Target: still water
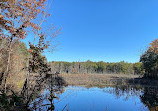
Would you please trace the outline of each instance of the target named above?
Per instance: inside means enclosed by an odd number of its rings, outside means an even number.
[[[127,86],[113,87],[106,87],[102,88],[94,87],[89,88],[78,86],[67,86],[69,87],[65,87],[61,93],[57,93],[55,94],[57,98],[53,99],[53,103],[52,103],[55,110],[56,111],[150,111],[148,110],[154,111],[157,109],[158,101],[158,88],[154,87],[131,87]],[[52,94],[48,88],[41,93],[40,99],[38,98],[33,101],[31,105],[35,107],[36,104],[37,109],[35,110],[46,110],[49,108],[50,102],[49,96]]]

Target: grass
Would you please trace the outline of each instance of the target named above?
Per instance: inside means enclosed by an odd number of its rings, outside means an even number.
[[[140,77],[139,75],[133,75],[117,74],[61,74],[61,75],[64,79],[68,85],[81,86],[100,86],[98,87],[113,85],[120,85],[127,84],[127,81],[132,79],[133,80],[137,78],[141,78]]]

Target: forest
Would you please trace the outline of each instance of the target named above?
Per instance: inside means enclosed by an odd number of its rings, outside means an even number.
[[[149,45],[146,51],[141,55],[140,60],[136,63],[130,63],[123,61],[119,62],[111,63],[104,61],[95,62],[88,60],[85,62],[76,62],[54,61],[48,61],[44,54],[44,52],[49,50],[53,50],[54,46],[52,41],[59,33],[61,29],[57,28],[52,25],[49,29],[50,32],[46,32],[49,30],[41,30],[45,27],[40,26],[45,22],[46,18],[50,16],[46,9],[46,5],[47,0],[1,0],[0,3],[0,94],[4,95],[8,94],[10,88],[10,92],[18,93],[16,94],[24,99],[21,101],[27,106],[31,100],[31,98],[36,91],[40,90],[41,87],[37,86],[45,82],[44,78],[51,74],[112,74],[126,74],[141,75],[147,78],[158,79],[158,39],[153,40]],[[63,79],[55,75],[55,85],[59,85],[64,84]],[[10,104],[9,100],[6,96],[6,103]],[[23,41],[23,40],[31,38],[29,41]],[[32,74],[36,78],[36,79],[32,78]],[[31,37],[27,35],[32,34]],[[31,88],[32,92],[29,91]],[[29,44],[28,46],[25,44]],[[52,81],[52,79],[48,81]],[[14,106],[14,104],[11,105]]]
[[[140,62],[134,63],[130,63],[122,61],[120,62],[115,63],[103,62],[104,61],[97,62],[93,62],[89,60],[85,62],[69,62],[57,61],[49,62],[49,63],[53,72],[54,71],[61,73],[79,74],[89,74],[94,73],[106,74],[133,74],[144,75],[144,77],[155,78],[157,78],[158,76],[158,39],[156,39],[150,43],[148,49],[142,54],[140,58]]]
[[[91,74],[91,73],[95,74],[99,73],[97,74],[137,74],[142,75],[144,74],[144,70],[143,66],[141,62],[134,63],[130,63],[122,61],[117,63],[112,63],[100,61],[98,62],[93,62],[89,60],[85,62],[59,62],[57,61],[49,62],[51,67],[52,71],[54,71],[58,72],[62,74],[62,73],[77,74]]]

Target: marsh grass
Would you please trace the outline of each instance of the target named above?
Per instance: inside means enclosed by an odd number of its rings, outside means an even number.
[[[158,81],[157,80],[153,80],[144,78],[139,75],[133,75],[117,74],[61,74],[61,75],[64,79],[68,85],[76,86],[80,86],[95,87],[95,86],[98,87],[112,86],[119,85],[158,85]]]

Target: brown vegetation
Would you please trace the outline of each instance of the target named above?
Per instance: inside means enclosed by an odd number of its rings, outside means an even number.
[[[99,86],[114,85],[127,83],[125,82],[130,79],[134,79],[140,77],[137,75],[132,75],[116,74],[61,74],[61,75],[64,79],[68,85],[77,85],[92,86]]]
[[[97,86],[98,87],[113,86],[117,86],[121,85],[120,86],[124,85],[141,86],[156,86],[158,85],[158,81],[154,79],[145,78],[139,75],[134,75],[130,74],[132,75],[118,74],[61,74],[60,77],[61,75],[66,82],[66,84],[70,85],[79,86],[93,87]]]
[[[22,88],[24,82],[26,77],[26,71],[23,69],[26,67],[26,63],[27,53],[25,44],[16,40],[14,40],[13,43],[12,51],[15,53],[11,53],[11,59],[10,64],[11,62],[10,67],[11,69],[9,75],[8,74],[7,84],[10,86],[8,87],[12,87],[12,89],[17,89]],[[3,77],[7,66],[7,57],[8,55],[6,50],[8,49],[4,47],[9,44],[7,44],[7,40],[5,39],[1,39],[0,41],[1,45],[0,48],[3,49],[1,54],[0,61],[1,61],[0,64],[1,68],[0,66],[0,73],[1,81]]]

